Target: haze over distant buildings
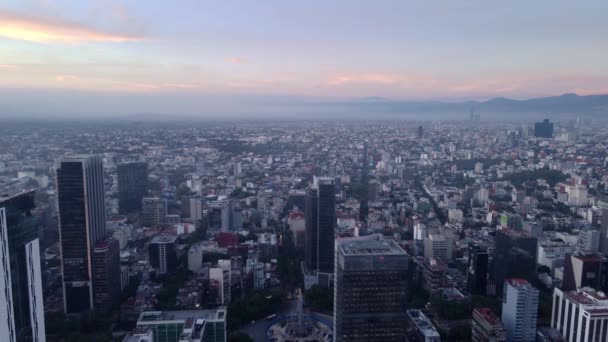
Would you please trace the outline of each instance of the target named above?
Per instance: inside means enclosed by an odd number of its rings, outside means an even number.
[[[79,117],[140,115],[229,116],[265,116],[304,115],[320,111],[342,115],[353,112],[348,104],[372,97],[389,98],[399,103],[374,103],[373,112],[379,115],[398,113],[419,114],[423,112],[451,114],[469,111],[470,102],[454,108],[452,103],[501,97],[523,99],[573,93],[581,95],[608,93],[608,67],[604,60],[608,52],[608,24],[603,15],[608,9],[607,1],[595,0],[581,3],[516,0],[501,5],[478,0],[465,3],[403,1],[383,1],[382,6],[366,1],[249,2],[245,1],[210,3],[196,2],[182,3],[154,2],[122,4],[117,1],[106,2],[10,0],[0,3],[0,117],[49,116]],[[408,101],[448,101],[451,105],[442,107],[432,103],[419,108]],[[581,115],[597,113],[584,107]],[[501,104],[494,101],[487,112]]]

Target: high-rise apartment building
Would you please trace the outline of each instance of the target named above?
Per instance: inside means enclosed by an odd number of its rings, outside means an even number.
[[[158,197],[149,197],[142,199],[142,209],[141,222],[143,226],[149,227],[153,226],[166,224],[167,214],[167,205],[165,200]]]
[[[594,254],[599,252],[600,240],[600,231],[596,229],[592,229],[584,228],[579,231],[577,244],[577,248],[580,252],[590,254]]]
[[[36,220],[31,214],[31,210],[35,208],[34,195],[33,190],[15,195],[0,195],[0,275],[0,309],[0,340],[9,342],[26,341],[42,342],[46,341],[45,330],[40,253],[40,246],[38,236],[38,226]]]
[[[561,334],[565,341],[572,342],[601,341],[608,341],[608,298],[603,292],[599,292],[589,288],[583,289],[579,291],[565,291],[555,288],[553,296],[551,327],[557,329]]]
[[[189,219],[191,222],[196,223],[203,219],[203,201],[201,197],[195,196],[190,197],[182,198],[181,203],[182,201],[182,217]]]
[[[224,232],[233,231],[242,229],[242,210],[238,202],[234,200],[224,201],[221,210],[221,230]]]
[[[106,236],[103,167],[101,158],[93,156],[65,158],[59,161],[56,170],[57,198],[59,217],[59,231],[62,262],[64,306],[64,311],[68,314],[76,314],[91,310],[94,306],[93,286],[91,277],[93,273],[91,266],[93,246]]]
[[[347,341],[365,341],[369,342],[378,341],[403,341],[405,337],[405,325],[406,321],[405,312],[408,256],[402,248],[395,242],[391,240],[383,240],[380,235],[374,235],[359,238],[336,240],[335,282],[334,287],[334,341],[340,342]]]
[[[161,234],[156,236],[149,242],[148,247],[150,265],[160,274],[165,274],[175,272],[177,265],[176,236],[172,235]]]
[[[505,279],[504,286],[504,294],[502,308],[502,322],[507,333],[507,341],[535,341],[536,335],[537,316],[539,299],[539,291],[524,279],[517,278]]]
[[[132,162],[118,165],[117,169],[118,177],[118,193],[119,211],[122,213],[129,213],[142,210],[142,199],[146,196],[148,188],[148,171],[147,164],[143,162]]]
[[[453,243],[451,236],[446,234],[440,233],[432,233],[424,238],[424,254],[425,258],[433,258],[440,259],[444,261],[448,261],[452,259]]]
[[[93,271],[93,284],[94,304],[96,309],[102,312],[108,312],[119,298],[121,291],[121,275],[120,258],[119,241],[113,238],[98,241],[94,247],[92,259],[93,263],[92,267]]]
[[[217,267],[209,269],[209,273],[210,287],[215,287],[217,291],[219,304],[225,305],[229,305],[231,301],[231,296],[230,269],[225,267]]]

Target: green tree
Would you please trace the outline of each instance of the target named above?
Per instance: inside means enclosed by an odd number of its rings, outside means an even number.
[[[318,311],[333,311],[333,293],[329,288],[325,288],[317,285],[313,285],[310,289],[306,290],[305,295],[305,302],[309,305],[314,309]]]
[[[252,342],[254,341],[250,336],[245,333],[241,332],[236,332],[231,334],[230,334],[228,338],[228,342]]]

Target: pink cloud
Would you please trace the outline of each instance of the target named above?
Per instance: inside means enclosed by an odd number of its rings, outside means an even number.
[[[327,84],[333,86],[345,84],[358,83],[386,84],[396,83],[396,79],[392,75],[377,73],[369,73],[365,74],[338,74],[326,81]]]
[[[24,16],[0,11],[0,37],[13,39],[30,41],[40,43],[67,43],[71,44],[85,42],[127,42],[141,40],[140,37],[125,34],[104,32],[83,26],[78,24],[54,21],[43,19]]]
[[[230,57],[226,59],[229,63],[236,64],[246,64],[247,62],[244,58],[238,57]]]

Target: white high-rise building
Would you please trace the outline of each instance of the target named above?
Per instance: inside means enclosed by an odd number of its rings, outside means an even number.
[[[219,267],[214,268],[209,268],[209,276],[210,282],[215,283],[217,287],[219,300],[219,304],[225,305],[229,304],[231,300],[230,285],[230,270],[225,268]]]
[[[537,320],[539,291],[527,281],[523,279],[512,278],[505,280],[504,285],[502,312],[502,321],[507,333],[507,341],[535,341]]]
[[[589,254],[594,254],[598,253],[599,249],[600,241],[600,231],[595,229],[584,229],[579,232],[577,246],[578,250],[584,253]]]
[[[451,260],[452,256],[452,238],[446,234],[438,233],[432,233],[424,238],[424,254],[425,258],[436,258],[444,260],[444,261]]]
[[[589,288],[584,288],[579,291],[564,292],[557,288],[555,288],[553,296],[553,302],[551,323],[551,327],[557,329],[565,340],[569,342],[604,341],[608,341],[608,297],[602,293]]]

